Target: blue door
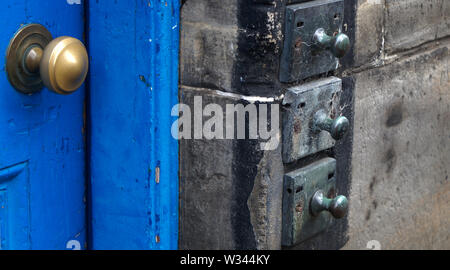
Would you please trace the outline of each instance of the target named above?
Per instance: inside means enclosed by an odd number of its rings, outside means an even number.
[[[70,95],[63,95],[52,92],[45,88],[32,94],[25,94],[15,89],[8,78],[6,63],[6,58],[1,58],[2,72],[0,79],[0,249],[49,249],[84,248],[86,244],[86,236],[85,203],[86,199],[85,178],[85,127],[83,119],[85,94],[83,86]],[[80,1],[43,1],[1,0],[0,5],[0,50],[5,56],[11,40],[20,28],[32,23],[38,23],[47,28],[52,37],[71,36],[82,40],[84,28],[83,18],[84,8]]]
[[[0,33],[0,51],[7,52],[0,78],[0,249],[176,249],[178,234],[178,141],[171,136],[171,109],[178,101],[179,0],[83,0],[1,0],[0,5],[0,19],[2,26]],[[62,46],[82,46],[72,39],[66,38],[52,40],[60,35],[78,38],[86,46],[63,54]],[[87,69],[87,60],[90,68],[85,83],[79,87],[85,76],[72,75]],[[71,53],[76,52],[83,56],[87,50],[86,61],[83,66]],[[64,55],[65,62],[56,61],[55,55]]]

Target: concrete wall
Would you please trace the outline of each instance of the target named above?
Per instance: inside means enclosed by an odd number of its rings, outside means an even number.
[[[180,248],[187,249],[280,249],[281,198],[282,176],[285,172],[302,166],[322,156],[332,156],[338,159],[339,193],[349,196],[350,208],[348,218],[338,222],[326,232],[294,248],[303,249],[365,249],[368,241],[378,240],[382,249],[450,249],[450,206],[449,202],[450,140],[450,86],[448,65],[450,40],[450,2],[446,0],[345,0],[345,16],[346,32],[353,41],[353,49],[341,62],[341,68],[337,71],[323,76],[335,75],[344,79],[344,114],[352,120],[353,132],[330,152],[322,153],[293,164],[283,164],[280,157],[280,149],[267,153],[258,150],[256,141],[196,140],[184,140],[180,142],[180,193]],[[286,0],[257,0],[253,1],[227,0],[186,0],[182,10],[181,62],[180,73],[180,95],[183,102],[190,104],[194,95],[199,95],[218,104],[245,102],[250,98],[273,97],[275,104],[287,86],[278,81],[278,68],[283,39],[282,29]]]

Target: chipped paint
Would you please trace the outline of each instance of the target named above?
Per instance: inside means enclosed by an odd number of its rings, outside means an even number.
[[[81,4],[81,0],[67,0],[67,3],[70,5],[75,5],[73,4],[80,5]]]
[[[160,167],[156,167],[155,172],[155,181],[158,185],[160,181]]]
[[[279,50],[279,41],[281,41],[283,37],[281,21],[276,19],[278,17],[278,13],[276,12],[267,12],[267,24],[266,26],[269,33],[265,36],[265,38],[268,42],[273,44],[277,46],[275,48],[275,52],[276,54]]]

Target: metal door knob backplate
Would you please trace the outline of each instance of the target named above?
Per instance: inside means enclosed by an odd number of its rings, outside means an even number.
[[[53,39],[49,31],[43,26],[39,24],[29,24],[19,29],[11,40],[7,52],[6,67],[9,81],[15,89],[23,93],[31,94],[40,90],[45,86],[52,91],[59,94],[70,94],[77,90],[82,84],[86,77],[88,69],[88,57],[86,49],[82,42],[77,39],[72,37],[64,36]]]

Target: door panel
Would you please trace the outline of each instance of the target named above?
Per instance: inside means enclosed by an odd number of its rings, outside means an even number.
[[[30,218],[29,207],[30,199],[29,192],[30,190],[28,168],[28,162],[23,162],[6,168],[0,169],[0,250],[9,249],[27,249],[31,248],[30,227]]]
[[[90,82],[90,144],[91,234],[89,239],[90,247],[96,249],[177,249],[178,217],[178,142],[172,138],[170,131],[173,120],[171,113],[172,106],[177,103],[178,91],[178,66],[179,0],[158,1],[118,0],[116,1],[89,1],[88,13],[89,17],[89,53],[91,57]]]
[[[0,199],[1,203],[0,222],[1,249],[65,249],[68,241],[77,240],[85,247],[85,204],[84,200],[85,186],[85,153],[83,111],[84,93],[84,86],[73,94],[66,96],[59,95],[44,89],[39,93],[28,95],[17,92],[9,83],[5,69],[5,60],[1,61],[0,91],[0,169]],[[83,16],[84,9],[80,1],[62,1],[58,0],[46,1],[35,0],[31,1],[4,0],[0,1],[0,21],[2,28],[0,35],[0,51],[5,53],[10,40],[22,24],[39,23],[47,27],[54,37],[69,35],[82,40],[84,28]],[[22,168],[15,176],[10,172]]]

